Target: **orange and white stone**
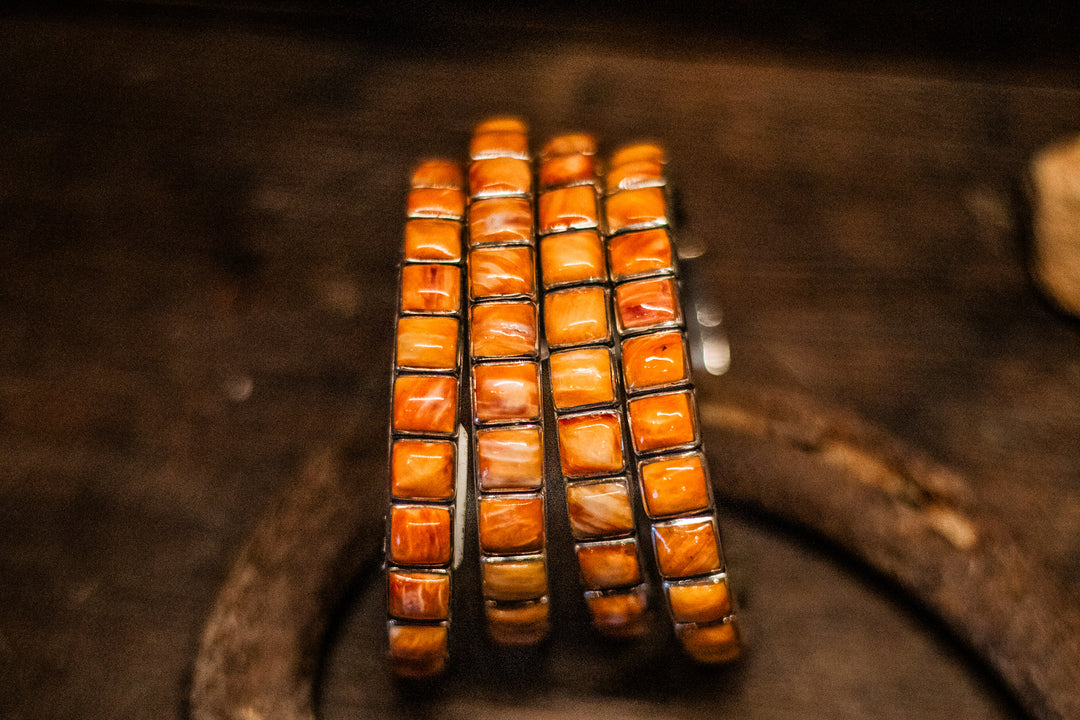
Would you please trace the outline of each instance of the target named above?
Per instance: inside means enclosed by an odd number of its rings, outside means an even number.
[[[733,611],[729,589],[725,577],[720,575],[687,582],[669,583],[667,589],[669,604],[674,621],[680,623],[691,623],[706,624],[721,621]]]
[[[408,620],[433,621],[446,620],[449,614],[450,592],[450,577],[448,573],[389,570],[388,575],[388,612],[392,617]]]
[[[566,231],[594,228],[598,226],[597,198],[595,188],[591,185],[578,185],[544,192],[539,196],[537,213],[539,221],[539,230],[541,235]]]
[[[443,566],[450,562],[452,541],[450,508],[444,506],[434,505],[400,505],[396,504],[391,506],[390,522],[389,561],[397,565]]]
[[[518,554],[541,551],[544,545],[544,509],[543,498],[539,495],[525,496],[492,494],[480,497],[478,508],[478,533],[482,551],[489,554]]]
[[[643,274],[674,271],[672,244],[666,228],[656,228],[648,230],[617,235],[609,240],[608,245],[612,278],[616,281]]]
[[[433,625],[414,625],[391,622],[388,629],[390,665],[397,676],[405,678],[422,678],[437,675],[444,671],[446,665],[448,632],[445,624]]]
[[[518,357],[522,356],[535,357],[538,353],[538,334],[536,308],[531,302],[494,302],[474,305],[471,310],[470,329],[471,353],[474,358]]]
[[[410,264],[402,268],[401,283],[401,310],[406,313],[457,313],[461,308],[461,272],[457,266],[440,264]]]
[[[639,469],[639,477],[646,513],[653,518],[680,514],[708,509],[710,502],[705,467],[702,455],[695,453],[641,462]]]
[[[642,578],[636,543],[633,539],[610,542],[586,543],[577,545],[577,555],[583,584],[589,589],[607,589],[640,584]]]
[[[606,342],[610,336],[607,307],[607,295],[601,286],[584,286],[552,291],[546,294],[544,305],[544,330],[549,346],[556,347]]]
[[[532,205],[529,199],[514,197],[480,199],[471,204],[469,211],[469,240],[470,246],[495,243],[506,244],[533,244],[533,216]]]
[[[486,603],[485,610],[488,634],[496,643],[509,646],[524,646],[538,644],[549,632],[549,612],[547,598],[534,601],[507,605],[493,602]]]
[[[597,165],[596,158],[590,154],[576,153],[556,156],[542,162],[538,172],[540,186],[542,190],[558,187],[591,182],[595,181],[597,174]]]
[[[646,187],[616,193],[607,197],[605,205],[608,230],[613,234],[624,230],[641,229],[660,226],[668,224],[665,198],[661,187]]]
[[[476,434],[476,458],[479,488],[485,492],[539,489],[542,485],[544,477],[544,450],[539,426],[479,429]]]
[[[540,555],[515,558],[484,558],[481,563],[482,589],[484,598],[501,602],[513,602],[537,599],[547,594],[547,570],[544,558]]]
[[[458,365],[458,349],[459,327],[458,320],[452,317],[430,316],[404,316],[398,319],[396,337],[396,362],[398,367],[405,368],[454,371]]]
[[[689,381],[689,371],[685,341],[680,331],[666,331],[632,337],[622,341],[622,360],[623,380],[628,392],[632,393],[650,389],[657,389]]]
[[[652,532],[658,568],[665,577],[672,578],[687,577],[720,571],[722,563],[715,522],[711,517],[691,517],[672,521],[653,524]]]
[[[462,229],[461,223],[455,220],[429,219],[412,219],[405,222],[404,237],[404,260],[411,262],[438,261],[457,262],[462,259],[462,245],[461,241]]]
[[[615,306],[620,327],[625,331],[637,330],[668,325],[679,322],[681,318],[677,291],[674,280],[668,277],[663,277],[627,282],[616,286],[615,295]]]
[[[573,155],[595,155],[597,148],[596,138],[588,133],[578,132],[560,134],[549,139],[542,147],[539,154],[542,163],[560,156]]]
[[[632,506],[626,482],[621,480],[599,482],[571,483],[566,486],[566,496],[567,510],[573,535],[578,540],[606,537],[615,537],[632,533],[635,527]]]
[[[611,155],[610,164],[613,169],[629,163],[645,160],[662,164],[666,162],[665,154],[663,148],[656,143],[648,142],[637,142],[621,147]]]
[[[395,379],[393,397],[393,430],[402,432],[450,434],[455,430],[457,419],[457,400],[458,390],[457,379],[451,376],[431,375],[402,375]]]
[[[550,376],[553,401],[556,409],[562,410],[578,407],[613,403],[615,399],[615,383],[613,378],[610,349],[604,347],[597,348],[585,348],[554,352],[550,356]]]
[[[594,627],[604,635],[616,638],[633,638],[643,636],[648,630],[648,599],[645,584],[631,589],[605,592],[589,591],[585,593],[586,604]]]
[[[509,363],[488,363],[475,365],[473,371],[474,414],[478,423],[510,422],[537,422],[540,418],[539,365],[535,361]]]
[[[622,439],[622,428],[620,415],[613,411],[600,411],[561,417],[557,421],[560,461],[563,474],[570,478],[575,478],[614,474],[622,471],[625,464]]]
[[[474,300],[510,296],[533,296],[535,290],[533,252],[530,247],[515,246],[495,248],[476,248],[470,253],[469,266],[470,295]]]
[[[516,118],[496,118],[484,121],[475,126],[470,144],[470,159],[474,160],[495,157],[511,157],[529,159],[527,129],[524,122]]]
[[[460,220],[464,217],[466,197],[462,189],[450,188],[413,188],[408,194],[406,203],[407,217],[412,218],[439,218],[451,220]]]
[[[395,439],[392,445],[391,454],[391,493],[394,498],[413,500],[451,500],[455,495],[455,472],[456,446],[453,442],[406,439]]]
[[[663,185],[665,181],[663,165],[655,160],[643,158],[613,167],[609,170],[605,179],[607,193],[609,193],[646,187]]]
[[[688,655],[698,662],[709,664],[717,664],[730,662],[738,658],[741,653],[741,645],[736,623],[731,621],[710,625],[676,624],[676,634]]]
[[[692,444],[697,440],[696,419],[691,393],[686,391],[645,396],[633,399],[628,402],[628,411],[630,431],[635,450],[640,454],[665,449],[673,449]]]
[[[461,167],[458,163],[450,160],[436,158],[423,161],[417,165],[412,174],[410,184],[412,188],[448,188],[461,189],[463,184],[463,177]]]
[[[469,168],[469,185],[470,195],[474,198],[529,194],[532,189],[532,170],[529,161],[513,157],[492,157],[473,161]]]
[[[603,245],[599,235],[594,229],[573,232],[561,233],[547,236],[540,241],[541,267],[544,285],[548,288],[571,283],[604,282],[607,277]]]

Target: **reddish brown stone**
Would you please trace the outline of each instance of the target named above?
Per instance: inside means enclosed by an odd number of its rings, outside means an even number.
[[[471,251],[469,261],[470,295],[474,300],[510,296],[532,296],[535,291],[533,253],[530,247],[499,247],[497,248],[477,248]]]
[[[615,537],[631,533],[635,527],[632,507],[626,482],[622,479],[602,482],[570,483],[566,487],[566,502],[572,533],[576,539],[593,539],[601,537]]]
[[[594,229],[548,235],[540,241],[541,265],[544,285],[548,288],[564,284],[594,282],[604,282],[607,277],[603,245],[598,233]]]
[[[583,584],[590,589],[607,589],[635,585],[641,583],[641,575],[636,542],[632,540],[581,544],[576,548]]]
[[[417,264],[405,266],[402,270],[401,281],[401,308],[403,312],[434,313],[457,313],[461,308],[461,270],[455,265]]]
[[[677,292],[674,279],[666,277],[626,282],[615,287],[615,305],[620,330],[629,331],[669,325],[679,322],[681,317]]]
[[[673,449],[692,444],[697,440],[696,417],[690,391],[673,392],[641,397],[630,400],[627,405],[631,437],[636,451],[642,453],[665,449]]]
[[[667,589],[669,604],[674,621],[680,623],[691,623],[706,624],[720,621],[732,613],[732,606],[730,594],[726,580],[722,575],[687,582],[669,583]]]
[[[537,362],[525,362],[480,364],[473,367],[474,411],[476,420],[481,423],[496,422],[537,422],[540,418],[539,369]]]
[[[509,197],[478,200],[469,207],[469,242],[471,246],[493,243],[510,244],[531,244],[533,240],[533,214],[531,201],[524,198]]]
[[[646,586],[640,585],[632,589],[605,592],[589,591],[585,593],[586,604],[594,627],[605,636],[617,638],[631,638],[640,637],[648,631],[648,600]]]
[[[453,220],[461,220],[464,216],[466,197],[463,191],[459,189],[443,188],[418,188],[410,190],[407,199],[407,217],[412,218],[439,218]]]
[[[741,645],[736,623],[732,621],[703,626],[690,624],[684,625],[676,625],[676,634],[688,655],[698,662],[709,664],[717,664],[729,662],[738,658],[741,653]]]
[[[644,274],[674,271],[672,244],[666,228],[655,228],[650,230],[628,233],[611,238],[608,243],[612,278],[616,281]]]
[[[462,245],[461,241],[462,225],[458,220],[426,219],[412,219],[405,222],[404,239],[404,259],[411,262],[436,261],[458,262],[462,259]]]
[[[652,530],[658,568],[663,575],[670,578],[686,577],[719,571],[721,567],[720,551],[714,520],[709,517],[694,517],[654,524]]]
[[[622,366],[624,383],[628,392],[633,393],[649,389],[657,389],[689,381],[689,370],[684,338],[680,331],[668,331],[637,336],[622,341]]]
[[[544,546],[544,508],[543,499],[540,495],[526,496],[487,495],[480,497],[478,512],[479,540],[483,552],[493,554],[518,554],[540,551]]]
[[[595,188],[591,185],[580,185],[546,191],[539,196],[538,205],[539,230],[541,235],[571,230],[578,230],[594,228],[598,226],[597,199]]]
[[[561,410],[577,407],[614,403],[615,393],[611,362],[611,351],[606,347],[597,347],[554,352],[550,356],[550,377],[553,401],[556,409]]]
[[[524,646],[535,645],[547,636],[549,629],[548,599],[544,598],[536,601],[510,605],[488,602],[485,606],[488,633],[492,640],[498,644],[510,646]]]
[[[445,624],[435,625],[413,625],[391,622],[388,627],[390,665],[397,676],[407,678],[419,678],[430,677],[442,673],[445,669],[447,654],[447,628]]]
[[[393,398],[393,430],[403,432],[450,434],[455,430],[457,421],[457,403],[458,387],[456,378],[450,376],[402,375],[395,380]]]
[[[455,483],[456,446],[453,442],[404,439],[398,439],[393,442],[391,453],[391,495],[396,498],[416,500],[449,500],[454,497]]]
[[[399,367],[408,368],[454,371],[458,365],[458,345],[459,331],[458,320],[452,317],[424,316],[405,316],[398,319],[396,338],[396,362]]]
[[[539,599],[547,594],[547,577],[546,564],[542,555],[528,557],[510,558],[485,558],[481,563],[483,596],[487,599],[503,602],[512,602]]]
[[[544,310],[544,331],[550,346],[555,347],[606,342],[611,335],[608,321],[607,298],[604,288],[597,286],[587,286],[563,289],[549,292],[545,297]]]
[[[511,490],[529,490],[541,488],[543,481],[544,450],[539,426],[482,429],[477,431],[476,459],[479,487],[484,491]]]
[[[447,619],[449,613],[450,591],[450,576],[446,573],[424,572],[411,572],[391,569],[388,573],[388,614],[399,619],[430,621]]]
[[[563,474],[569,478],[614,474],[624,470],[624,459],[620,415],[613,411],[600,411],[558,418],[557,423],[561,466]]]
[[[449,507],[433,505],[396,505],[391,506],[389,553],[389,562],[400,565],[444,566],[450,562],[452,541],[451,534],[451,516]]]
[[[471,353],[474,358],[518,357],[522,356],[535,357],[538,353],[537,308],[530,302],[495,302],[474,305],[471,310],[470,328]]]
[[[643,188],[623,191],[608,196],[605,204],[607,225],[610,232],[615,233],[625,230],[634,230],[666,225],[668,221],[666,209],[666,202],[662,187],[647,187]]]
[[[526,160],[512,157],[493,157],[473,161],[469,168],[469,183],[470,193],[473,198],[528,194],[532,188],[532,171],[530,163]]]
[[[664,458],[642,462],[639,468],[639,475],[646,513],[653,517],[673,515],[707,509],[709,505],[709,496],[704,463],[701,454],[695,453],[671,458]]]

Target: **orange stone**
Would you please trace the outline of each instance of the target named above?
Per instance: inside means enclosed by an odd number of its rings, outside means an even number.
[[[617,281],[644,274],[674,271],[672,244],[666,228],[656,228],[649,230],[629,233],[612,237],[608,244],[612,278]]]
[[[431,159],[422,162],[415,167],[410,182],[412,188],[448,188],[461,189],[463,182],[463,177],[460,165],[456,162],[443,159]]]
[[[506,605],[488,601],[485,606],[488,634],[495,643],[508,646],[524,646],[535,645],[548,635],[549,627],[548,601],[545,597],[539,600],[518,604]]]
[[[595,188],[591,185],[579,185],[546,191],[539,196],[538,205],[539,230],[541,235],[572,230],[595,228],[598,224],[597,201]]]
[[[544,505],[542,496],[486,495],[480,497],[478,512],[479,539],[482,552],[492,554],[517,554],[540,551],[544,546]]]
[[[586,348],[550,353],[550,375],[553,402],[557,410],[562,410],[583,406],[614,403],[615,391],[611,363],[611,352],[606,346],[597,348]]]
[[[461,243],[462,226],[460,222],[455,220],[427,219],[412,219],[405,222],[404,237],[404,259],[410,262],[436,261],[459,262],[462,256]]]
[[[542,163],[560,156],[573,155],[596,155],[597,145],[594,136],[586,133],[577,132],[563,134],[553,137],[546,142],[539,153]]]
[[[447,628],[445,624],[433,625],[410,625],[392,622],[388,626],[390,665],[397,676],[405,678],[423,678],[441,674],[445,669],[447,654]]]
[[[591,539],[601,537],[614,537],[630,533],[635,529],[633,511],[626,482],[622,479],[595,483],[574,483],[566,485],[566,502],[571,528],[575,539]]]
[[[388,613],[393,617],[409,620],[447,620],[449,613],[450,591],[450,577],[448,573],[426,572],[407,572],[399,570],[389,570],[388,575]]]
[[[621,332],[671,325],[681,321],[681,315],[676,287],[673,278],[663,277],[629,282],[617,285],[615,291],[616,316]]]
[[[544,476],[544,449],[539,425],[522,427],[481,429],[476,432],[476,458],[479,488],[484,491],[532,490],[542,487]]]
[[[514,363],[496,363],[473,365],[474,415],[478,423],[501,422],[537,422],[540,418],[539,365],[535,362],[518,362]]]
[[[710,517],[692,517],[654,524],[652,530],[658,568],[665,577],[686,577],[719,571],[721,567],[721,558],[714,520]]]
[[[542,190],[579,184],[592,184],[596,179],[597,173],[596,160],[594,156],[589,154],[566,154],[543,161],[539,169],[539,183]]]
[[[452,542],[451,531],[451,515],[449,507],[436,505],[407,505],[393,504],[391,508],[390,525],[389,560],[392,564],[407,565],[442,566],[450,563]]]
[[[658,450],[673,449],[693,444],[697,441],[696,416],[692,400],[692,394],[688,391],[652,395],[633,399],[628,402],[628,409],[630,432],[635,449],[639,454]]]
[[[675,457],[644,461],[639,465],[639,476],[646,513],[652,517],[660,517],[708,509],[709,495],[704,462],[699,452]]]
[[[621,147],[612,155],[610,163],[612,168],[616,168],[625,164],[643,160],[647,160],[663,164],[666,160],[663,148],[652,142],[638,142]]]
[[[458,387],[456,378],[449,376],[402,375],[395,380],[393,398],[393,430],[401,432],[450,434],[455,431],[457,420],[457,405]]]
[[[729,662],[738,658],[741,652],[741,645],[736,624],[732,621],[703,626],[688,624],[675,626],[676,634],[688,655],[698,662],[709,664],[719,664]]]
[[[461,272],[457,266],[451,265],[417,264],[403,266],[401,278],[401,308],[403,312],[434,313],[459,313],[461,302]]]
[[[531,201],[525,198],[508,197],[482,199],[471,204],[469,211],[469,242],[471,246],[489,243],[514,244],[531,244],[533,240],[533,215]]]
[[[398,439],[393,442],[391,453],[391,495],[396,498],[416,500],[451,500],[455,495],[455,477],[456,447],[453,442],[404,439]]]
[[[731,614],[732,610],[731,598],[725,577],[721,575],[692,581],[667,584],[667,593],[672,616],[675,622],[706,624],[719,621]]]
[[[470,146],[470,159],[474,161],[487,158],[508,157],[528,160],[529,156],[527,135],[524,131],[507,127],[507,129],[478,129],[471,139]]]
[[[624,384],[629,393],[650,389],[657,389],[686,382],[690,379],[684,338],[680,331],[668,331],[632,337],[622,341],[622,367]]]
[[[464,216],[466,197],[462,190],[451,188],[417,188],[410,190],[407,199],[407,218],[439,218],[453,220],[461,220]]]
[[[547,595],[547,573],[545,559],[540,555],[510,558],[483,558],[481,562],[482,584],[483,595],[486,599],[504,602],[513,602],[537,599]]]
[[[543,281],[546,288],[572,283],[603,282],[607,277],[603,245],[598,233],[594,230],[575,231],[547,236],[540,241],[540,250]]]
[[[623,191],[608,196],[606,202],[606,219],[609,232],[616,233],[625,230],[633,230],[668,225],[665,199],[663,189],[659,187],[647,187],[643,188]]]
[[[624,190],[663,185],[665,182],[663,164],[646,158],[622,164],[611,169],[605,179],[607,193],[613,193]]]
[[[458,319],[451,317],[427,316],[405,316],[398,319],[396,339],[396,363],[398,367],[454,371],[458,365],[458,342],[459,332]]]
[[[470,327],[471,351],[473,358],[514,357],[524,356],[535,357],[538,353],[537,308],[530,302],[494,302],[474,305],[471,310]]]
[[[556,347],[607,342],[610,337],[607,306],[607,294],[602,286],[584,286],[552,291],[546,294],[544,301],[544,330],[549,346]]]
[[[473,300],[511,296],[523,296],[532,297],[535,291],[533,253],[531,247],[501,247],[497,248],[478,248],[471,251],[469,259],[470,295]]]
[[[528,194],[532,188],[532,172],[530,163],[526,160],[509,157],[494,157],[474,161],[469,167],[469,181],[470,193],[473,198]]]
[[[648,598],[645,584],[630,589],[603,592],[595,591],[586,591],[585,596],[586,603],[594,627],[605,636],[616,638],[633,638],[640,637],[648,631]]]
[[[585,586],[590,589],[607,589],[635,585],[641,583],[641,574],[636,541],[632,539],[613,541],[606,541],[594,543],[582,543],[577,546],[577,553],[582,580]]]
[[[619,414],[613,410],[560,417],[557,421],[560,460],[563,475],[572,478],[620,473],[624,467],[621,422]]]
[[[475,125],[473,131],[474,135],[482,135],[489,132],[511,132],[521,134],[527,133],[527,125],[524,120],[515,116],[508,115],[504,116],[494,116],[483,120]]]

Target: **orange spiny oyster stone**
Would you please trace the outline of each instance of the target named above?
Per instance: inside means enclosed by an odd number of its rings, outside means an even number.
[[[488,601],[485,606],[488,633],[492,640],[502,645],[517,646],[535,645],[547,635],[549,630],[549,617],[548,602],[545,597],[535,601],[518,604],[506,605]]]
[[[639,468],[639,475],[646,512],[652,517],[672,515],[707,509],[709,505],[709,497],[704,463],[701,454],[695,453],[671,458],[664,458],[642,462]]]
[[[732,612],[731,598],[726,579],[721,575],[689,582],[669,583],[667,589],[669,604],[674,621],[680,623],[693,623],[706,624],[722,620]]]
[[[503,116],[495,116],[482,120],[476,124],[473,131],[475,135],[482,135],[491,132],[511,132],[521,134],[525,134],[528,128],[524,120],[518,117],[510,115]]]
[[[393,442],[391,453],[391,495],[396,498],[419,500],[449,500],[455,496],[455,470],[456,448],[453,442],[404,439],[398,439]]]
[[[412,219],[405,222],[404,239],[404,257],[406,261],[439,261],[456,262],[460,260],[462,255],[461,244],[461,234],[462,230],[460,222],[453,220],[429,219]]]
[[[542,163],[556,157],[568,155],[595,155],[597,147],[595,138],[587,133],[575,132],[573,133],[566,133],[553,137],[547,141],[541,149],[539,153]]]
[[[657,388],[687,382],[689,378],[686,348],[682,333],[677,331],[668,331],[629,338],[622,342],[622,360],[623,378],[627,391],[631,393],[652,388]]]
[[[482,429],[477,431],[476,459],[479,487],[484,491],[539,489],[543,483],[544,450],[539,426]]]
[[[474,161],[469,167],[469,183],[471,196],[475,198],[508,195],[523,195],[532,191],[532,175],[530,163],[524,159],[509,157],[493,157]]]
[[[592,185],[580,185],[546,191],[539,196],[538,203],[539,230],[541,235],[570,230],[577,230],[595,228],[598,224],[597,202],[596,191]]]
[[[456,378],[450,376],[402,375],[395,380],[393,398],[393,427],[394,431],[425,433],[453,433],[457,420],[457,403],[458,387]]]
[[[665,182],[663,164],[651,159],[639,159],[613,167],[608,173],[605,179],[607,193],[613,193],[623,190],[628,190],[646,187],[663,185]]]
[[[410,184],[412,188],[450,188],[461,189],[463,182],[463,177],[460,165],[456,162],[444,159],[431,159],[419,163],[413,171]]]
[[[576,539],[587,539],[601,537],[612,537],[627,534],[634,530],[634,518],[627,485],[622,479],[595,483],[578,483],[568,484],[566,488],[567,509],[573,534]]]
[[[620,415],[614,411],[600,411],[578,415],[560,417],[557,421],[560,460],[563,474],[570,478],[619,473],[624,468],[624,459]]]
[[[473,369],[474,389],[474,412],[477,422],[518,422],[538,421],[540,417],[539,366],[536,362],[519,362],[515,363],[495,363],[475,365]]]
[[[741,647],[737,627],[734,620],[710,625],[676,624],[676,634],[688,655],[698,662],[712,664],[726,663],[736,659],[740,655]]]
[[[634,585],[642,582],[636,542],[630,539],[621,541],[578,544],[577,549],[579,567],[584,585],[590,589],[606,589]]]
[[[546,563],[541,555],[529,557],[501,558],[484,558],[481,565],[483,594],[486,599],[504,602],[512,602],[538,599],[547,593],[547,574]]]
[[[693,443],[697,440],[696,421],[691,392],[686,391],[671,393],[665,393],[637,398],[629,401],[628,408],[630,430],[632,441],[637,452],[642,453],[685,446]]]
[[[639,142],[620,147],[611,157],[610,163],[613,168],[629,163],[646,160],[663,164],[666,160],[663,148],[657,144],[650,142]]]
[[[660,226],[668,224],[665,200],[662,187],[646,187],[637,189],[622,191],[609,196],[606,201],[606,218],[609,231],[615,233],[626,230]]]
[[[436,313],[456,313],[460,310],[461,275],[459,267],[451,265],[418,264],[402,267],[401,284],[401,308],[403,312]]]
[[[556,156],[542,162],[539,169],[539,184],[542,189],[585,183],[591,183],[596,180],[597,170],[595,157],[590,154],[576,153]]]
[[[462,190],[453,188],[415,188],[409,191],[407,199],[407,217],[412,218],[440,218],[454,220],[461,220],[464,216],[466,197]]]
[[[396,362],[399,367],[453,371],[457,367],[459,327],[457,319],[452,317],[426,316],[405,316],[398,319],[396,338]]]
[[[470,331],[472,355],[477,358],[536,356],[538,352],[538,334],[536,308],[531,302],[494,302],[474,305],[471,310]]]
[[[409,565],[442,566],[449,563],[451,555],[451,516],[449,507],[430,505],[395,505],[391,506],[389,559],[392,564]]]
[[[475,128],[470,144],[470,158],[474,160],[493,157],[515,157],[525,159],[529,157],[528,149],[527,128],[524,122],[516,118],[499,118],[480,123]]]
[[[535,274],[532,249],[528,247],[502,247],[498,248],[478,248],[471,251],[469,262],[470,295],[474,300],[504,296],[533,296],[535,287],[534,278]]]
[[[545,288],[563,284],[591,282],[602,282],[607,278],[603,246],[598,233],[594,229],[549,235],[541,240],[540,245],[542,275]]]
[[[607,294],[602,286],[585,286],[553,291],[546,295],[544,303],[544,331],[549,344],[554,347],[591,343],[606,342],[610,336],[607,309]]]
[[[531,244],[533,240],[533,216],[531,203],[527,198],[507,197],[481,199],[471,204],[469,214],[470,245],[478,245],[488,243],[519,244]]]
[[[410,620],[447,620],[449,612],[450,590],[450,577],[447,573],[425,572],[411,572],[391,569],[388,573],[388,613],[395,618]]]
[[[478,515],[480,546],[484,552],[495,554],[517,554],[538,551],[544,547],[544,508],[543,499],[540,495],[526,496],[489,495],[480,497]]]
[[[648,599],[645,584],[631,589],[605,592],[589,591],[585,593],[586,604],[594,627],[608,637],[623,638],[641,637],[648,631],[647,615]]]
[[[709,517],[692,517],[661,523],[654,524],[652,531],[658,568],[665,577],[687,577],[721,570],[720,550],[714,520]]]
[[[412,678],[428,677],[442,673],[445,669],[447,654],[447,628],[445,624],[435,625],[410,625],[392,622],[388,628],[390,665],[399,677]]]
[[[611,404],[615,398],[611,362],[611,352],[606,346],[597,348],[585,348],[550,353],[550,365],[552,396],[555,407],[561,410],[569,408],[600,404]]]
[[[676,287],[673,279],[669,277],[661,277],[624,283],[615,287],[615,307],[620,328],[625,331],[642,329],[676,323],[680,321],[681,315]]]
[[[655,228],[650,230],[628,233],[611,238],[608,244],[612,277],[615,281],[646,273],[668,271],[674,271],[672,244],[666,228]]]

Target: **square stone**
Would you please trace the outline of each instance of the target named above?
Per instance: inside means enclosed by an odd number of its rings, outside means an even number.
[[[649,627],[647,612],[648,608],[648,598],[646,586],[640,585],[631,589],[602,592],[598,591],[586,591],[584,595],[593,626],[606,637],[621,638],[633,638],[640,637],[648,631]]]
[[[519,554],[542,551],[544,545],[544,505],[542,495],[502,495],[481,495],[478,506],[478,531],[481,551],[487,554]]]
[[[509,122],[496,125],[485,125],[477,127],[470,142],[470,160],[498,157],[510,157],[529,160],[527,130],[522,122],[512,126]]]
[[[482,199],[471,203],[469,210],[469,246],[488,244],[532,244],[534,239],[533,230],[533,213],[531,201],[527,198],[508,197]]]
[[[732,613],[731,595],[724,575],[715,575],[709,577],[688,581],[667,583],[666,588],[672,616],[675,622],[706,624],[720,621]]]
[[[451,434],[456,430],[458,385],[456,377],[437,375],[402,375],[395,379],[393,397],[393,431],[398,432],[429,434]]]
[[[666,228],[657,228],[649,230],[628,233],[611,238],[608,243],[612,280],[619,281],[637,276],[661,273],[673,273],[675,269],[671,239]]]
[[[412,174],[410,184],[411,188],[444,188],[461,189],[463,184],[463,177],[461,167],[457,162],[444,159],[430,159],[421,162],[416,166]]]
[[[628,230],[636,230],[667,225],[668,221],[663,187],[646,187],[637,189],[621,191],[607,197],[605,205],[608,232],[615,233]]]
[[[537,309],[531,302],[494,302],[474,305],[471,310],[470,327],[471,352],[473,357],[479,359],[488,358],[535,357],[538,353]]]
[[[474,417],[478,423],[534,422],[540,421],[539,366],[538,362],[516,362],[512,363],[492,363],[473,365]]]
[[[637,336],[622,340],[622,376],[627,392],[631,394],[651,389],[659,389],[689,382],[689,367],[685,339],[680,331],[667,331]]]
[[[578,540],[593,539],[603,537],[616,537],[632,533],[635,527],[631,500],[627,484],[624,479],[588,482],[571,483],[566,486],[566,498],[567,510],[573,535]]]
[[[453,500],[455,493],[456,446],[453,442],[410,439],[396,439],[391,446],[391,493],[394,498],[412,500]]]
[[[623,283],[616,286],[615,294],[616,319],[620,332],[624,333],[655,328],[671,327],[680,324],[682,319],[677,288],[673,279],[669,277],[661,277]]]
[[[561,134],[553,137],[546,142],[541,149],[539,155],[542,164],[556,158],[571,155],[582,155],[595,156],[597,149],[597,145],[595,137],[587,133],[576,132]]]
[[[448,648],[447,642],[448,634],[446,624],[430,625],[413,625],[395,622],[389,622],[388,627],[389,649],[389,661],[394,673],[399,677],[408,678],[424,678],[440,674],[445,670]]]
[[[540,240],[541,267],[544,286],[548,288],[569,284],[592,283],[604,282],[607,276],[603,245],[600,237],[596,230],[585,230],[550,235]]]
[[[544,300],[544,331],[549,345],[553,348],[587,344],[605,343],[609,341],[611,334],[608,319],[608,303],[605,288],[598,286],[584,286],[552,291],[546,294]]]
[[[595,156],[590,154],[575,153],[556,156],[542,162],[538,170],[540,189],[545,190],[579,184],[593,184],[597,177],[597,166]]]
[[[676,634],[688,655],[698,662],[710,664],[730,663],[741,655],[741,644],[736,623],[733,619],[727,622],[708,625],[680,624],[675,625]]]
[[[471,162],[469,169],[469,183],[470,195],[474,198],[493,197],[511,195],[525,195],[532,191],[532,169],[528,160],[511,157],[492,157]]]
[[[451,188],[414,188],[408,193],[406,210],[408,218],[439,218],[451,220],[463,220],[467,197],[461,189]]]
[[[663,576],[668,578],[688,577],[721,571],[722,567],[720,548],[714,519],[710,517],[691,517],[653,524],[652,532],[658,568]]]
[[[606,191],[610,193],[647,187],[661,186],[665,184],[664,168],[662,164],[653,159],[643,159],[626,162],[609,170],[605,179]]]
[[[453,371],[457,369],[459,362],[458,342],[459,334],[459,323],[457,318],[434,316],[404,316],[398,319],[396,338],[396,363],[399,368],[423,369]]]
[[[451,561],[452,535],[451,511],[449,507],[438,505],[413,505],[395,504],[391,506],[388,557],[389,562],[396,565],[445,566]]]
[[[691,391],[686,391],[645,396],[633,399],[627,403],[631,438],[636,452],[642,453],[683,448],[697,444],[697,429],[696,414]]]
[[[612,371],[611,352],[607,347],[583,348],[550,353],[550,376],[554,406],[560,411],[572,408],[614,403],[615,399],[615,384]]]
[[[547,597],[541,599],[524,603],[504,604],[489,601],[485,603],[485,612],[488,634],[495,643],[508,646],[528,646],[538,644],[549,632],[549,610]]]
[[[454,265],[428,264],[411,264],[403,267],[401,274],[401,311],[406,313],[456,314],[461,311],[461,269]]]
[[[517,426],[519,427],[479,429],[476,433],[476,456],[478,483],[483,492],[540,489],[544,480],[544,450],[540,426]]]
[[[404,259],[408,262],[423,262],[428,261],[459,262],[462,257],[462,224],[455,220],[427,219],[412,219],[406,221],[404,232]]]
[[[616,411],[598,411],[589,413],[559,417],[557,421],[560,461],[563,474],[567,477],[574,478],[616,474],[622,471],[625,465],[623,449],[621,416]]]
[[[547,595],[547,574],[545,558],[541,555],[500,558],[482,558],[481,563],[482,586],[483,594],[486,599],[502,602],[514,602],[538,599]]]
[[[447,620],[449,613],[450,591],[450,574],[443,572],[414,572],[391,569],[388,573],[388,595],[387,600],[388,614],[396,618],[407,620],[432,621]]]
[[[538,205],[539,230],[541,235],[566,231],[596,228],[598,224],[597,195],[593,185],[579,185],[545,191],[539,196]]]
[[[587,589],[599,590],[636,585],[641,582],[642,576],[638,556],[636,540],[631,539],[579,544],[576,549],[582,581]]]
[[[477,248],[470,251],[469,264],[470,295],[473,300],[503,297],[522,296],[533,297],[535,292],[533,250],[529,247],[517,246],[513,247]]]
[[[610,167],[616,168],[626,164],[643,160],[648,160],[662,164],[666,162],[665,154],[663,148],[657,144],[650,142],[636,142],[619,148],[610,158]]]
[[[672,457],[665,457],[653,460],[643,461],[639,464],[639,476],[645,509],[649,517],[662,517],[709,509],[710,500],[704,459],[700,452]]]

